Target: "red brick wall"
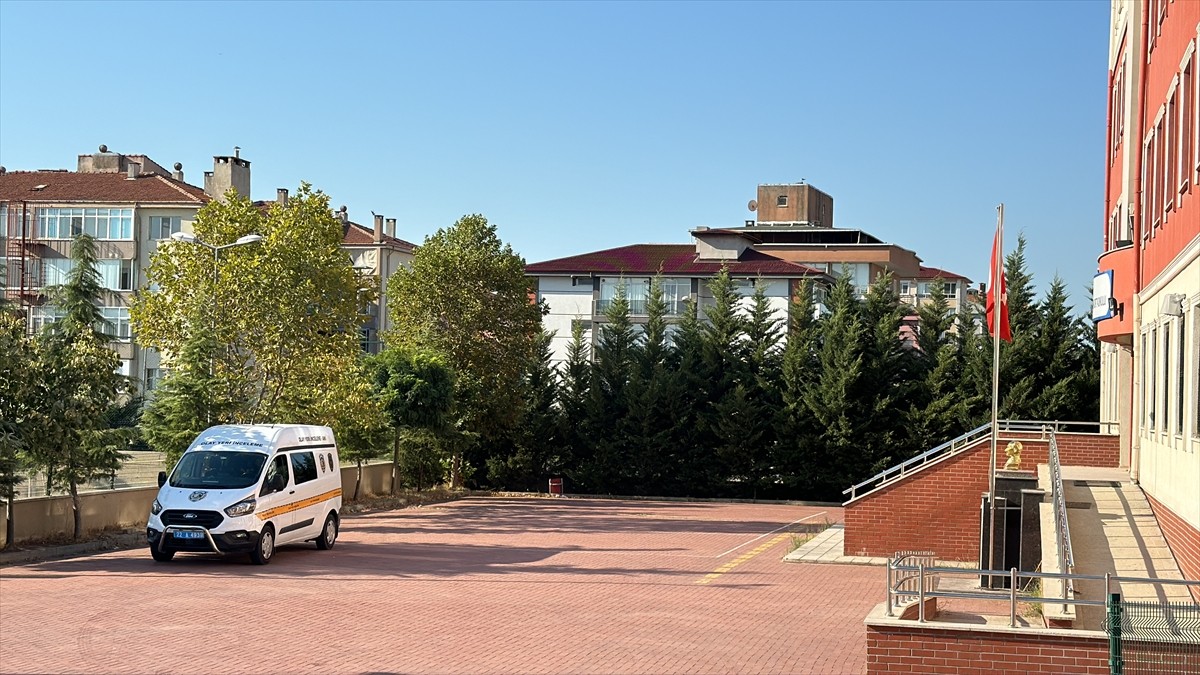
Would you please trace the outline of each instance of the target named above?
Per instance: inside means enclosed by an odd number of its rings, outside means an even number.
[[[990,443],[985,439],[973,447],[930,466],[844,508],[844,555],[887,557],[900,550],[932,550],[940,560],[976,561],[978,557],[981,494],[988,490]],[[1113,467],[1119,463],[1119,437],[1082,434],[1059,434],[1057,438],[1062,464]],[[1048,443],[1036,434],[1005,433],[1001,437],[998,449],[997,466],[1001,468],[1007,459],[1002,449],[1011,440],[1022,440],[1022,469],[1035,471],[1037,464],[1048,462]]]
[[[1148,493],[1144,492],[1168,543],[1185,578],[1200,581],[1200,532]],[[1200,602],[1200,587],[1190,587],[1193,596]]]
[[[1109,673],[1107,639],[1102,637],[1076,637],[998,632],[983,632],[912,626],[889,626],[867,625],[867,673],[944,673],[960,675],[1024,674],[1031,673],[1073,675],[1105,675]]]

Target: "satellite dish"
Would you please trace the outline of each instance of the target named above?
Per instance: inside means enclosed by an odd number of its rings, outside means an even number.
[[[756,200],[751,199],[747,205],[748,209],[752,212],[756,211],[758,205]]]

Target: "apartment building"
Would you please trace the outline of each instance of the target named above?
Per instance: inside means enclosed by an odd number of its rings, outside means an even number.
[[[71,238],[84,232],[96,238],[103,292],[101,311],[111,324],[112,345],[121,358],[121,372],[137,381],[144,392],[152,391],[164,373],[157,352],[137,346],[130,329],[129,310],[134,291],[144,283],[143,274],[158,243],[181,231],[190,232],[197,211],[211,200],[222,196],[231,188],[241,194],[250,195],[250,162],[241,157],[237,148],[232,156],[214,156],[213,170],[204,173],[204,188],[185,182],[181,163],[170,172],[145,155],[124,155],[101,145],[97,153],[78,155],[76,170],[0,171],[0,248],[4,250],[3,296],[21,308],[26,315],[32,332],[61,316],[47,298],[47,288],[64,282],[70,267]],[[415,245],[394,237],[395,221],[387,221],[392,234],[385,234],[381,218],[372,230],[349,220],[344,206],[338,214],[345,226],[343,242],[351,263],[361,271],[364,285],[376,288],[379,301],[365,309],[370,318],[362,330],[364,350],[379,351],[379,332],[387,329],[387,277],[410,259]],[[279,189],[275,200],[287,203],[287,190]],[[270,206],[265,202],[257,202],[261,209]]]
[[[1111,5],[1105,215],[1092,312],[1102,344],[1101,418],[1120,427],[1121,462],[1146,493],[1185,575],[1200,579],[1200,186],[1200,24],[1200,3],[1169,0],[1114,0]]]
[[[660,273],[670,313],[677,316],[689,298],[702,307],[712,299],[707,284],[724,264],[744,297],[753,295],[755,284],[761,281],[780,321],[787,319],[790,303],[804,281],[811,282],[819,312],[823,310],[826,289],[838,275],[848,274],[861,295],[878,276],[890,272],[898,285],[908,283],[914,303],[919,301],[919,293],[939,272],[955,291],[954,307],[965,306],[966,277],[922,266],[915,253],[860,230],[833,228],[833,198],[808,183],[760,185],[748,208],[759,216],[737,227],[719,228],[702,227],[691,230],[692,244],[637,244],[531,264],[526,267],[527,274],[537,279],[538,297],[550,307],[543,326],[556,334],[551,345],[555,360],[564,360],[574,325],[582,327],[586,340],[592,340],[618,285],[625,284],[635,325],[645,320],[645,305],[650,278]]]

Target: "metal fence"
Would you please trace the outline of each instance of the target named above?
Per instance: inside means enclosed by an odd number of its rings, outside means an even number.
[[[1114,675],[1173,674],[1200,674],[1200,604],[1188,603],[1135,601],[1122,600],[1120,594],[1109,594],[1105,628],[1109,635],[1110,657],[1110,672]]]
[[[81,492],[90,492],[114,489],[157,486],[157,473],[165,469],[165,456],[161,453],[149,451],[130,452],[131,457],[115,472],[103,478],[91,481],[79,487]],[[16,487],[17,498],[27,498],[66,494],[66,490],[56,489],[47,493],[47,476],[43,471],[24,475],[25,480]]]
[[[899,558],[888,558],[887,592],[888,608],[898,607],[914,599],[923,606],[927,598],[952,598],[1006,602],[1009,606],[1010,627],[1017,628],[1017,608],[1019,602],[1039,604],[1062,604],[1076,606],[1095,606],[1108,607],[1108,598],[1101,600],[1089,600],[1076,597],[1069,598],[1047,597],[1020,592],[1021,579],[1058,579],[1064,582],[1084,580],[1105,581],[1106,597],[1113,582],[1144,584],[1156,586],[1177,585],[1200,587],[1200,580],[1119,577],[1111,574],[1095,575],[1021,571],[1013,568],[1008,571],[926,566],[923,561],[917,565],[903,564]],[[940,578],[945,575],[979,576],[1008,576],[1012,580],[1007,593],[940,590],[925,579],[932,574]],[[915,572],[917,580],[915,584],[908,583],[902,587],[896,580],[907,579]],[[925,622],[925,617],[922,611],[919,621]],[[1165,605],[1170,603],[1147,603],[1153,605]],[[1194,605],[1198,613],[1200,605]]]

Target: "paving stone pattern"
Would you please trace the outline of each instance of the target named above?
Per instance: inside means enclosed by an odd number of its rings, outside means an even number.
[[[347,517],[338,546],[325,553],[310,545],[284,547],[268,567],[251,566],[243,559],[180,555],[170,564],[153,563],[144,549],[0,568],[0,673],[149,673],[863,673],[866,667],[864,617],[880,599],[882,582],[878,568],[781,562],[798,519],[841,521],[837,507],[564,499],[470,499],[434,507]]]

